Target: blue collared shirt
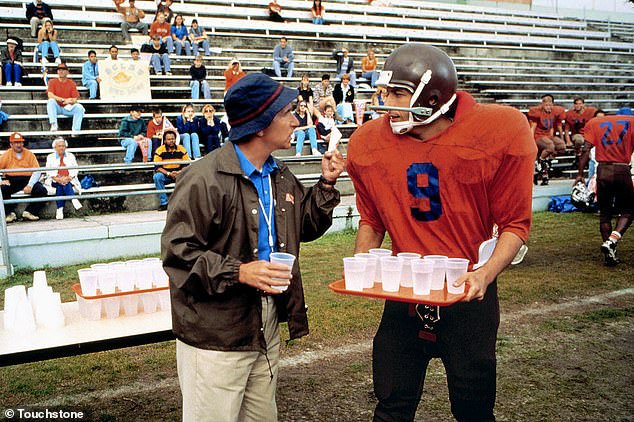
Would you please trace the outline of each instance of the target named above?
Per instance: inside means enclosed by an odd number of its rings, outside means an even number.
[[[273,242],[273,249],[272,251],[268,240],[269,234],[269,230],[267,222],[263,212],[269,213],[273,192],[270,191],[271,183],[269,185],[270,175],[278,166],[271,156],[265,161],[262,172],[255,168],[240,149],[239,146],[234,144],[234,146],[241,168],[244,173],[252,182],[256,189],[264,210],[260,207],[259,211],[258,230],[258,259],[268,261],[270,253],[276,251],[276,240],[274,203],[270,218]]]
[[[96,80],[99,75],[98,63],[93,64],[89,61],[87,61],[83,64],[82,71],[82,85],[86,85],[88,81]]]

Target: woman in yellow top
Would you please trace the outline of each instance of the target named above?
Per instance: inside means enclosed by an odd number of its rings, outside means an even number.
[[[370,85],[373,87],[376,87],[376,82],[379,76],[379,72],[376,70],[377,66],[377,60],[374,52],[372,49],[368,49],[367,55],[362,60],[362,77],[370,81]]]

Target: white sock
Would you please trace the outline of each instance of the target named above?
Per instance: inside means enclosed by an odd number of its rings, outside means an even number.
[[[622,235],[617,231],[612,231],[612,232],[609,237],[609,240],[616,244],[621,239]]]

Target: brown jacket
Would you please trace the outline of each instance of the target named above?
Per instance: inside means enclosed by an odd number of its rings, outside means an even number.
[[[233,144],[229,142],[222,148],[206,156],[183,171],[177,181],[175,190],[171,198],[161,244],[164,267],[170,278],[173,330],[176,337],[188,344],[198,348],[225,351],[266,351],[266,345],[261,326],[261,295],[259,291],[238,281],[239,264],[258,260],[258,194],[250,179],[243,174]],[[321,236],[332,223],[332,213],[339,200],[339,191],[322,189],[319,184],[307,189],[300,183],[283,163],[277,162],[279,168],[271,175],[275,200],[275,222],[278,250],[299,256],[299,241],[311,241]],[[308,334],[308,322],[298,261],[295,262],[291,284],[285,293],[274,296],[280,322],[287,321],[291,340]]]

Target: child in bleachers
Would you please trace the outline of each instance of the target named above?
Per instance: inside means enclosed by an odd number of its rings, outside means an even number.
[[[191,44],[188,38],[189,34],[187,28],[184,23],[184,19],[182,15],[177,15],[174,24],[171,28],[171,35],[174,43],[176,55],[181,55],[184,49],[186,55],[191,57]]]
[[[39,45],[38,48],[41,54],[41,62],[44,64],[48,63],[49,49],[53,54],[56,65],[57,64],[61,63],[60,54],[60,50],[57,41],[60,32],[54,28],[52,20],[47,19],[38,33],[38,41]]]
[[[147,138],[143,135],[146,130],[146,122],[141,117],[141,106],[135,105],[130,108],[130,115],[123,118],[119,131],[120,145],[126,149],[126,153],[123,161],[127,164],[132,163],[137,147],[140,147],[142,152],[144,162],[148,160],[148,156],[151,156],[150,143]]]
[[[239,61],[236,57],[233,57],[224,73],[225,81],[225,85],[224,92],[226,92],[233,84],[246,75],[246,74],[242,69],[241,65]]]
[[[201,87],[205,99],[211,99],[211,94],[209,85],[206,79],[206,69],[203,64],[202,56],[196,56],[194,63],[190,68],[189,71],[191,78],[192,78],[190,83],[191,91],[191,98],[196,100],[200,98],[200,93]]]
[[[221,122],[219,118],[215,116],[215,109],[212,105],[208,104],[203,107],[203,116],[198,118],[198,131],[200,138],[205,144],[207,153],[211,152],[221,146],[221,142],[228,136],[228,130],[225,123]]]
[[[188,104],[183,106],[181,115],[177,117],[176,124],[182,143],[190,157],[194,159],[200,158],[201,154],[200,149],[200,145],[198,133],[198,120],[194,118],[194,108],[192,104]]]
[[[163,134],[164,130],[170,128],[174,128],[173,124],[165,117],[162,115],[162,111],[159,107],[152,110],[152,118],[147,126],[147,130],[146,137],[150,139],[152,147],[151,150],[155,152],[162,143]],[[180,136],[177,136],[177,144],[180,144]]]

